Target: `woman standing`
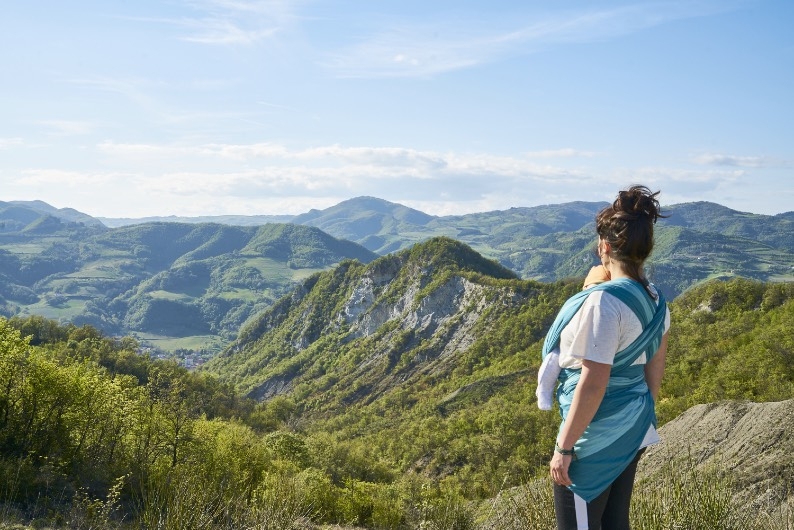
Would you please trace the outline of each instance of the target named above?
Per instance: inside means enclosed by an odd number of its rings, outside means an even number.
[[[550,467],[554,488],[555,512],[559,529],[620,530],[629,529],[629,507],[637,463],[644,447],[658,441],[654,408],[664,370],[669,314],[663,296],[645,277],[643,266],[653,247],[653,227],[661,212],[657,195],[644,186],[634,186],[620,192],[614,203],[597,214],[598,254],[610,280],[584,290],[565,303],[547,335],[543,351],[544,363],[539,374],[539,381],[559,370],[557,392],[562,418]]]

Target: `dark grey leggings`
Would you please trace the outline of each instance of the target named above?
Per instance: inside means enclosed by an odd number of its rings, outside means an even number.
[[[591,502],[586,503],[580,498],[576,497],[572,491],[565,486],[554,485],[554,503],[558,530],[630,530],[629,517],[629,510],[637,464],[644,449],[641,449],[635,458],[617,479],[601,494]],[[577,504],[579,504],[579,519],[587,519],[577,521]]]

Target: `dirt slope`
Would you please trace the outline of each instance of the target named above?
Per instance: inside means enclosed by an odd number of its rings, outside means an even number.
[[[764,403],[740,402],[722,402],[695,406],[661,428],[662,443],[650,448],[641,462],[638,472],[638,479],[651,478],[662,470],[666,461],[681,461],[683,465],[712,466],[731,475],[735,488],[735,501],[748,508],[771,512],[787,502],[790,514],[794,505],[794,399],[788,401]]]

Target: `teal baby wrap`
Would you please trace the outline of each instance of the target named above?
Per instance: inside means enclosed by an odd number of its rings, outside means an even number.
[[[660,292],[658,305],[640,283],[630,279],[621,278],[596,285],[571,297],[560,310],[545,339],[542,354],[544,358],[558,343],[563,330],[593,291],[602,290],[614,296],[631,308],[643,325],[643,332],[632,344],[615,355],[605,395],[593,419],[574,447],[576,455],[569,468],[569,476],[573,483],[569,489],[589,502],[599,496],[622,472],[635,457],[650,426],[657,426],[653,399],[646,383],[643,364],[632,364],[645,352],[648,363],[660,346],[665,327],[666,303]],[[562,369],[558,378],[557,397],[563,424],[569,412],[575,389],[581,374],[581,369]]]

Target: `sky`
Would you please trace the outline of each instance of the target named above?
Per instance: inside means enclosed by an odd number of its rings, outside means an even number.
[[[775,214],[794,210],[794,4],[791,0],[554,1],[550,0],[135,0],[34,0],[5,3],[0,13],[0,201],[35,200],[101,217],[298,214],[360,196],[374,196],[440,216],[579,201],[613,200],[618,190],[638,182],[658,191],[663,205],[706,200],[744,212]]]

